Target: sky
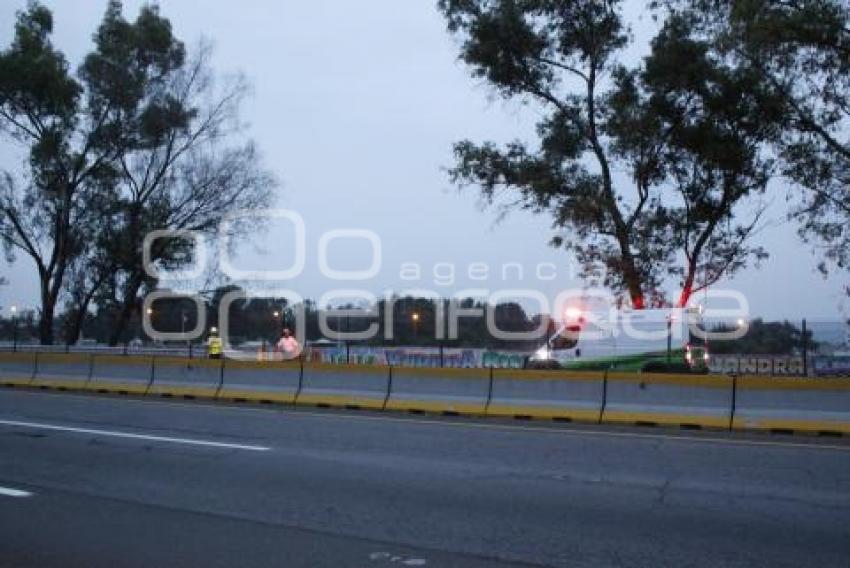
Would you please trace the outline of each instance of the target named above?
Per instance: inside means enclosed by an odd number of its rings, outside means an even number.
[[[305,225],[304,270],[282,285],[312,299],[339,287],[381,294],[388,290],[425,289],[446,295],[472,288],[492,291],[533,288],[551,299],[562,290],[581,287],[568,253],[546,246],[552,233],[548,217],[515,212],[500,221],[495,211],[483,207],[473,190],[462,192],[451,186],[445,169],[452,164],[452,143],[460,139],[505,142],[516,138],[531,140],[538,108],[500,100],[458,61],[458,41],[449,36],[434,1],[371,0],[367,2],[266,0],[238,3],[221,0],[163,0],[158,3],[177,33],[190,47],[203,37],[214,42],[214,66],[221,75],[243,72],[253,87],[242,113],[268,167],[281,182],[276,206],[298,213]],[[785,221],[785,189],[774,190],[764,227],[755,240],[769,248],[770,259],[718,286],[738,290],[748,298],[751,313],[769,318],[835,318],[850,310],[843,288],[847,276],[822,277],[816,270],[817,254],[797,237],[794,225]],[[324,233],[338,229],[364,229],[378,235],[381,245],[380,270],[366,281],[334,281],[321,274],[319,253]],[[54,41],[75,67],[88,49],[107,2],[43,2],[54,11]],[[242,249],[234,264],[244,269],[285,268],[295,259],[291,226],[274,224]],[[13,266],[2,266],[10,285],[0,289],[0,305],[37,306],[37,283],[31,261],[21,256]],[[372,263],[374,250],[366,238],[337,238],[327,243],[327,263],[337,270],[364,270]],[[654,24],[640,1],[626,5],[637,41],[626,57],[638,61]],[[9,45],[15,12],[25,7],[25,0],[4,0],[0,8],[0,45]],[[0,166],[10,167],[17,162],[7,140],[0,142]],[[133,20],[141,3],[127,0],[124,15]],[[482,264],[488,266],[488,277],[482,280]],[[546,273],[547,280],[536,279],[536,272]]]

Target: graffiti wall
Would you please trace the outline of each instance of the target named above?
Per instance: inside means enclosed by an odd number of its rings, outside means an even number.
[[[759,375],[802,375],[804,371],[803,358],[795,356],[767,355],[712,355],[709,361],[709,369],[711,373],[726,374]]]
[[[850,355],[835,355],[833,356],[813,357],[813,367],[814,373],[818,376],[850,376]]]
[[[842,356],[817,356],[810,358],[808,368],[805,369],[802,356],[763,355],[713,355],[710,360],[709,365],[710,372],[720,374],[756,375],[801,376],[807,371],[810,376],[850,376],[850,355]]]
[[[417,347],[379,347],[351,346],[347,349],[343,346],[315,346],[305,349],[305,361],[338,364],[349,362],[355,364],[402,366],[411,367],[495,368],[522,368],[527,354],[523,352],[495,351],[485,349],[465,348],[445,348],[441,352],[439,348]]]
[[[305,351],[305,361],[333,364],[340,364],[387,365],[401,367],[505,368],[523,368],[527,353],[473,348],[447,348],[440,352],[439,348],[419,347],[375,347],[334,345],[308,347]],[[802,376],[805,370],[802,357],[778,355],[712,355],[709,364],[709,372],[717,374],[792,376]],[[842,356],[816,356],[809,359],[808,372],[809,376],[850,376],[850,355]]]

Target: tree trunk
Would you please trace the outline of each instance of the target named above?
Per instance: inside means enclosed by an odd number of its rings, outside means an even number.
[[[144,276],[134,275],[128,281],[124,291],[121,308],[115,320],[113,330],[109,340],[110,347],[117,345],[129,322],[131,316],[136,306],[136,302],[139,289],[142,285]]]
[[[694,284],[696,276],[697,270],[696,256],[691,256],[691,260],[689,261],[685,281],[684,281],[677,306],[678,307],[682,308],[686,307],[693,293]],[[700,243],[700,250],[702,246]]]
[[[642,288],[642,283],[633,264],[632,259],[628,258],[629,264],[625,267],[624,274],[624,280],[625,278],[633,310],[643,310],[645,307],[645,300]]]
[[[69,346],[75,344],[79,339],[81,332],[92,296],[88,296],[81,304],[76,307],[74,314],[67,331],[66,342]]]
[[[618,240],[620,247],[620,253],[622,265],[622,276],[632,304],[632,308],[636,310],[641,310],[645,308],[645,301],[643,291],[643,283],[638,270],[635,265],[634,258],[630,249],[627,235],[621,234]]]
[[[692,273],[688,275],[688,276],[682,288],[678,302],[676,307],[682,308],[686,307],[691,297],[693,292],[694,277]]]
[[[65,341],[66,345],[75,345],[79,339],[86,312],[78,307],[74,310],[71,318],[66,328],[65,335]]]
[[[39,325],[39,337],[41,345],[52,345],[54,341],[54,316],[56,299],[46,290],[42,290],[41,311]]]
[[[104,275],[95,280],[94,284],[83,296],[76,307],[74,315],[67,332],[66,340],[69,345],[77,342],[80,336],[82,328],[85,322],[85,318],[88,313],[88,308],[98,290],[100,290],[103,284],[106,280],[105,271],[102,271]]]
[[[587,82],[586,102],[589,131],[588,138],[602,173],[604,192],[606,199],[606,206],[615,226],[616,237],[620,250],[623,278],[634,310],[644,309],[645,303],[643,292],[643,283],[634,261],[630,246],[630,236],[632,229],[624,220],[613,189],[613,182],[609,163],[603,147],[599,140],[596,123],[596,106],[595,95],[597,68],[595,63],[591,65]]]

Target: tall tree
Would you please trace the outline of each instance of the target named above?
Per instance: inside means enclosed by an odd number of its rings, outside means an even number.
[[[170,27],[151,6],[143,8],[135,25],[114,41],[124,42],[124,57],[113,61],[104,53],[94,52],[106,63],[98,68],[84,65],[76,78],[72,77],[63,54],[54,48],[50,40],[53,24],[51,11],[32,1],[27,10],[19,13],[12,45],[0,54],[0,124],[14,142],[21,144],[28,151],[28,162],[20,177],[5,172],[0,189],[0,233],[9,255],[20,252],[30,257],[37,266],[40,284],[41,308],[39,329],[40,341],[48,344],[54,341],[54,312],[65,283],[69,267],[87,246],[85,238],[94,219],[88,206],[91,201],[102,199],[101,191],[110,191],[118,174],[118,157],[137,142],[138,120],[161,112],[166,101],[149,101],[145,91],[184,58],[182,46],[172,41]],[[120,12],[120,2],[110,2],[106,20]],[[97,50],[103,49],[103,42],[97,41]]]
[[[667,269],[668,274],[681,278],[677,305],[685,306],[693,294],[744,267],[753,259],[758,263],[768,252],[750,243],[764,209],[760,201],[776,168],[767,143],[777,139],[780,131],[774,118],[781,115],[782,104],[748,67],[723,64],[714,45],[692,36],[693,22],[675,15],[667,19],[652,42],[651,51],[641,67],[631,72],[621,68],[614,73],[616,88],[609,99],[610,113],[607,123],[615,154],[628,160],[633,178],[658,189],[657,202],[650,206],[653,233],[641,238],[664,240],[657,246],[679,252]]]
[[[191,231],[209,239],[216,235],[223,217],[233,211],[269,207],[276,184],[274,177],[261,166],[259,155],[253,142],[244,136],[239,122],[239,107],[247,91],[245,81],[238,76],[217,89],[209,64],[210,49],[202,44],[191,58],[171,71],[153,96],[169,102],[168,112],[153,118],[144,126],[142,142],[120,157],[120,173],[117,179],[118,197],[112,223],[101,240],[114,262],[105,284],[110,291],[115,318],[111,343],[117,342],[130,317],[141,306],[141,293],[157,284],[144,270],[142,244],[148,232],[159,229]],[[152,242],[149,259],[163,270],[177,268],[192,260],[192,251],[187,242],[180,239],[162,239]],[[231,224],[232,237],[246,235],[255,225],[244,222]]]
[[[41,341],[52,344],[55,306],[63,298],[69,310],[64,322],[66,341],[75,342],[91,305],[95,301],[114,315],[112,343],[116,341],[140,304],[140,294],[157,283],[143,270],[142,247],[145,235],[156,229],[190,230],[213,236],[222,217],[231,210],[264,207],[270,203],[275,179],[261,167],[255,146],[243,133],[237,110],[248,89],[239,76],[218,87],[209,65],[210,49],[203,44],[190,56],[156,6],[144,6],[132,23],[124,18],[120,1],[112,0],[94,36],[94,46],[73,77],[62,54],[51,45],[52,15],[47,9],[34,2],[19,15],[13,45],[0,55],[0,125],[30,152],[24,175],[4,174],[0,188],[0,234],[10,255],[22,251],[35,261],[41,281]],[[192,260],[190,244],[176,238],[155,241],[150,259],[161,267],[174,268]],[[251,227],[244,222],[233,226],[241,235]]]
[[[749,68],[751,73],[759,77],[758,84],[767,84],[784,104],[784,112],[774,118],[783,130],[776,149],[783,162],[783,170],[787,178],[807,190],[794,195],[791,216],[799,221],[801,236],[822,245],[824,272],[833,266],[846,270],[850,267],[850,4],[841,0],[676,0],[662,3],[668,10],[692,19],[696,33],[720,46],[724,57]]]
[[[450,174],[457,184],[479,186],[484,197],[494,203],[507,197],[507,208],[516,206],[551,215],[559,233],[552,241],[574,252],[588,275],[604,273],[604,284],[626,295],[635,309],[665,302],[662,286],[671,275],[682,279],[678,303],[686,302],[694,291],[745,265],[748,258],[764,254],[759,248],[743,246],[756,224],[753,219],[735,225],[733,207],[755,191],[762,191],[767,163],[760,154],[744,149],[769,133],[753,129],[738,131],[734,114],[723,109],[740,90],[736,83],[745,79],[710,56],[709,46],[692,43],[682,29],[688,21],[669,22],[655,41],[653,53],[641,68],[628,70],[617,59],[629,41],[629,32],[621,17],[619,2],[586,0],[440,0],[439,7],[447,19],[449,30],[462,37],[461,58],[471,67],[474,76],[487,80],[503,97],[538,102],[547,113],[538,125],[539,147],[533,150],[519,140],[500,150],[494,143],[459,142],[455,147],[457,164]],[[685,48],[698,59],[676,58],[678,48]],[[681,75],[680,64],[690,71]]]

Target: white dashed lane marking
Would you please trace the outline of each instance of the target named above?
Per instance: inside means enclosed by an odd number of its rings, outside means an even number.
[[[17,498],[31,497],[33,494],[30,492],[22,490],[5,487],[0,486],[0,496],[12,497]]]
[[[134,439],[156,442],[180,444],[251,451],[267,451],[271,448],[264,446],[248,445],[205,440],[159,436],[135,433],[93,429],[38,423],[7,420],[0,420],[0,426],[6,426],[86,434],[101,436]]]

